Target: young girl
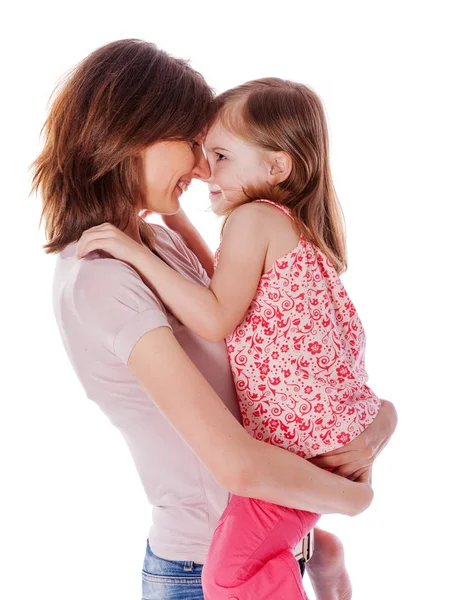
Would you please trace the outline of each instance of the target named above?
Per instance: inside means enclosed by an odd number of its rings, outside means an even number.
[[[308,460],[351,442],[375,419],[381,403],[368,386],[364,362],[365,337],[361,322],[338,276],[346,267],[345,241],[339,206],[330,175],[327,126],[323,108],[317,95],[304,85],[272,78],[249,82],[222,94],[216,100],[216,117],[204,141],[212,173],[208,182],[214,212],[227,215],[221,244],[215,258],[216,271],[208,288],[187,280],[144,247],[138,245],[108,223],[85,232],[78,247],[79,257],[99,248],[134,266],[178,319],[206,340],[226,340],[245,428],[257,439],[282,447]],[[203,573],[203,588],[207,600],[231,599],[246,600],[270,599],[289,600],[306,598],[292,549],[315,525],[320,516],[248,498],[233,496],[217,527]],[[350,475],[354,479],[370,477],[368,472]],[[186,230],[187,243],[196,236]]]

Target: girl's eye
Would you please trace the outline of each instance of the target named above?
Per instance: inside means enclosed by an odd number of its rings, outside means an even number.
[[[200,146],[200,145],[196,140],[192,140],[191,143],[192,148],[195,149],[195,148]]]
[[[218,152],[214,152],[215,156],[216,154],[217,160],[217,161],[221,161],[226,159],[225,155],[222,154]]]

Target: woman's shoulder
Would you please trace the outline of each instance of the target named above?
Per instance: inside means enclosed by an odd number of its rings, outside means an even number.
[[[179,234],[164,226],[156,224],[151,224],[155,237],[155,249],[161,258],[175,270],[180,273],[188,276],[205,285],[209,285],[209,278],[195,254],[191,251]]]
[[[184,252],[187,248],[187,247],[181,236],[176,232],[169,229],[168,227],[158,224],[151,223],[150,225],[154,235],[154,239],[155,243],[157,249],[163,247],[169,248]]]
[[[107,286],[112,282],[123,277],[131,276],[136,273],[128,264],[113,257],[107,253],[101,250],[96,250],[91,252],[82,258],[77,258],[76,253],[77,243],[70,244],[58,254],[57,259],[55,273],[56,277],[64,278],[82,286],[96,287]]]
[[[104,306],[109,306],[111,302],[122,302],[126,304],[138,304],[136,299],[146,294],[145,286],[138,273],[128,264],[103,253],[93,254],[81,259],[69,278],[68,285],[75,307],[85,302],[95,307]]]

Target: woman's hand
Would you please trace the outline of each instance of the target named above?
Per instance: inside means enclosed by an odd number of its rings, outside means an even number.
[[[374,420],[364,432],[348,444],[340,448],[310,460],[313,464],[322,468],[328,469],[337,474],[352,480],[370,482],[372,464],[388,442],[397,425],[397,416],[395,408],[392,403],[383,399],[380,411]]]
[[[142,255],[151,252],[143,245],[138,243],[112,224],[105,223],[86,230],[82,235],[78,243],[77,250],[77,257],[81,258],[85,256],[89,253],[96,250],[103,250],[116,258],[134,266]]]

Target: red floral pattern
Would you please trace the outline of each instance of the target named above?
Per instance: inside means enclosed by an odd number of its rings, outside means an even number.
[[[333,266],[322,252],[302,236],[296,248],[275,262],[271,269],[262,276],[255,296],[243,320],[226,340],[233,375],[245,427],[254,438],[285,448],[305,458],[309,458],[345,445],[360,434],[374,419],[380,407],[380,401],[366,384],[367,378],[364,361],[365,335],[361,322]],[[274,205],[289,214],[283,206]]]

